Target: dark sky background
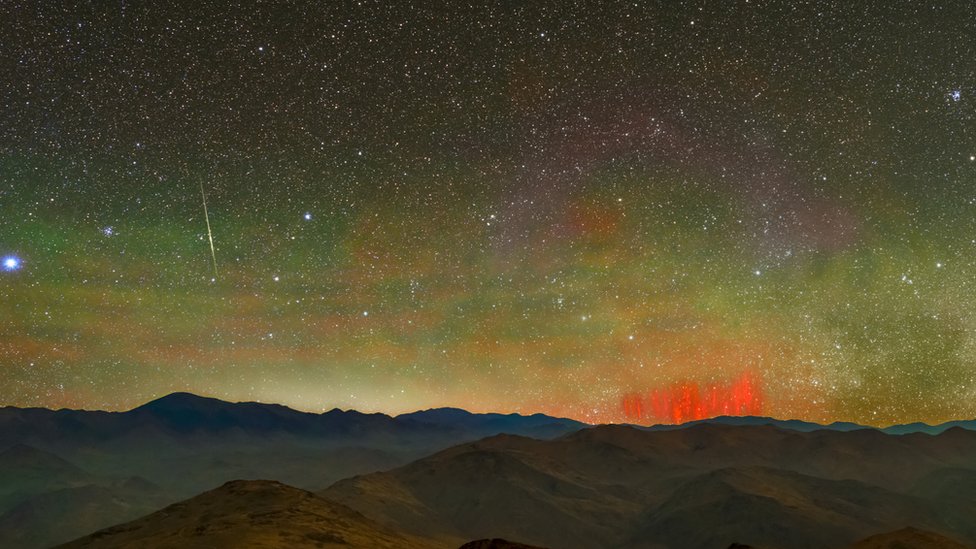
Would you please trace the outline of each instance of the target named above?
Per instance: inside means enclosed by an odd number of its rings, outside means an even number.
[[[227,399],[272,401],[311,411],[339,407],[390,413],[449,404],[479,411],[545,412],[592,421],[675,422],[722,413],[750,413],[819,421],[850,420],[877,425],[976,417],[976,16],[971,2],[784,2],[733,0],[724,2],[542,3],[335,2],[232,4],[206,2],[2,2],[0,41],[0,405],[125,409],[178,389]],[[214,248],[211,252],[201,187],[205,193]]]

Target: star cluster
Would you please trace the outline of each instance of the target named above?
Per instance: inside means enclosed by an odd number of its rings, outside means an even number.
[[[742,0],[617,3],[287,2],[255,5],[187,4],[14,3],[0,22],[3,118],[0,134],[0,388],[4,404],[124,409],[173,390],[283,403],[309,411],[343,407],[391,412],[446,405],[477,410],[543,412],[593,421],[665,421],[725,412],[880,424],[976,417],[976,37],[976,18],[967,2],[803,2]]]

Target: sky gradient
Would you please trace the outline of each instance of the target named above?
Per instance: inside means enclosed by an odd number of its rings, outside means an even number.
[[[467,5],[394,2],[284,3],[272,6],[20,4],[0,24],[4,52],[0,64],[0,405],[125,409],[178,389],[233,400],[258,400],[318,411],[338,407],[391,413],[447,405],[482,411],[542,412],[590,421],[672,422],[722,413],[747,413],[819,421],[850,420],[873,425],[976,417],[976,17],[967,2],[741,2],[553,3]],[[214,248],[211,256],[201,186],[206,195]]]

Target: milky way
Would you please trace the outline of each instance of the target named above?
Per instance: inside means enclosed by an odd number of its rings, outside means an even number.
[[[4,52],[0,59],[0,255],[6,256],[0,277],[0,404],[125,409],[176,389],[234,400],[274,401],[313,411],[339,407],[392,412],[447,405],[479,410],[542,412],[593,421],[674,421],[726,412],[876,424],[976,417],[976,20],[969,2],[739,2],[544,3],[471,5],[421,2],[289,3],[262,6],[52,3],[9,4],[0,26]],[[204,186],[214,248],[200,198]]]

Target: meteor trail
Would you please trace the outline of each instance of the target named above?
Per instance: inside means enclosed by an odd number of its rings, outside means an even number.
[[[216,258],[214,245],[208,211],[207,207],[206,196],[202,182],[201,180],[200,185],[201,194],[203,199],[203,209],[204,209],[208,238],[213,262],[214,276],[214,280],[216,280],[218,275]]]

